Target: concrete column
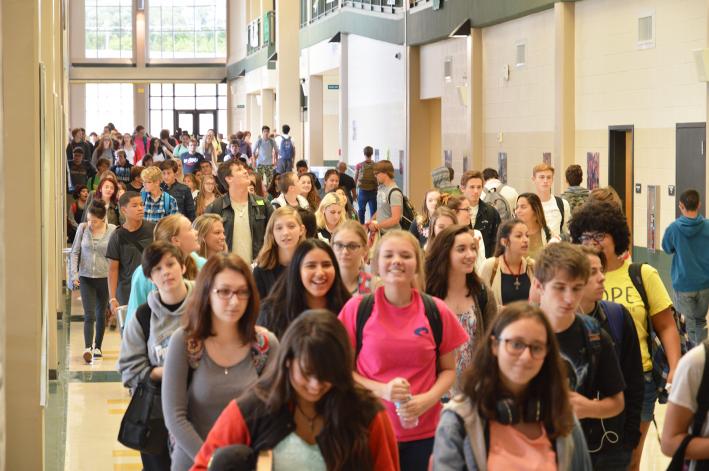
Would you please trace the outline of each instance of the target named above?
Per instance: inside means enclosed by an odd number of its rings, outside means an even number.
[[[348,58],[349,54],[348,39],[348,34],[341,33],[340,50],[340,68],[339,75],[340,79],[339,112],[339,148],[341,152],[340,160],[348,162],[349,134],[349,129],[350,123],[348,109],[349,111],[348,88]]]
[[[575,26],[574,3],[559,2],[554,5],[555,39],[555,134],[553,161],[556,167],[556,189],[563,188],[564,169],[574,162],[575,144]]]
[[[247,94],[246,103],[246,110],[247,120],[245,130],[248,130],[252,132],[252,138],[254,143],[259,134],[260,126],[258,122],[260,119],[260,108],[258,104],[257,95],[255,94]]]
[[[467,41],[468,59],[468,78],[470,99],[468,108],[471,128],[470,136],[471,140],[470,146],[471,150],[471,169],[480,169],[484,168],[484,136],[483,93],[482,28],[472,28],[471,33]]]
[[[261,99],[261,105],[260,124],[258,125],[259,133],[261,126],[266,125],[274,129],[274,114],[275,98],[273,89],[262,89],[260,93]]]
[[[310,165],[322,165],[323,161],[323,76],[311,75],[308,82],[308,121],[307,125],[309,128],[309,153],[308,157]]]
[[[149,83],[134,83],[133,87],[134,93],[134,122],[135,126],[142,125],[147,129],[149,129],[149,105],[148,101]]]
[[[43,470],[44,418],[40,392],[42,369],[42,244],[41,193],[38,185],[28,188],[25,181],[40,182],[40,158],[13,159],[12,142],[23,142],[26,155],[40,156],[38,125],[40,118],[39,79],[40,13],[50,6],[50,1],[2,1],[0,37],[3,69],[12,71],[1,76],[3,105],[1,126],[3,137],[0,153],[0,273],[4,274],[0,279],[0,331],[4,353],[0,386],[5,394],[5,423],[12,424],[11,433],[5,434],[5,469],[39,471]],[[22,225],[21,235],[16,231],[20,220]]]
[[[276,0],[276,48],[278,56],[276,71],[277,79],[276,97],[278,122],[274,123],[279,133],[283,124],[287,124],[291,127],[290,135],[294,140],[296,148],[295,160],[300,159],[303,154],[303,142],[299,142],[302,132],[302,127],[300,111],[300,97],[299,64],[300,51],[298,39],[299,35],[300,3],[292,0]]]
[[[434,117],[438,119],[438,123],[433,123],[430,111],[430,105],[420,98],[420,46],[413,46],[408,48],[408,68],[407,72],[408,90],[407,104],[408,134],[408,157],[405,163],[404,173],[408,175],[408,183],[407,194],[412,201],[422,201],[425,193],[430,186],[431,179],[430,168],[431,159],[429,155],[432,145],[431,128],[438,129],[438,140],[440,144],[440,110],[437,114],[433,113]]]
[[[139,67],[143,67],[146,64],[148,56],[148,44],[146,40],[146,25],[147,11],[140,12],[136,10],[134,17],[134,29],[133,36],[134,40],[133,49],[135,62]]]

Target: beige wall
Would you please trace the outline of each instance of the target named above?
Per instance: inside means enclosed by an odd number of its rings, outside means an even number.
[[[675,182],[675,123],[706,121],[706,85],[698,82],[692,55],[692,49],[707,47],[707,0],[687,0],[680,3],[655,0],[620,2],[609,0],[589,0],[576,3],[576,161],[586,168],[586,152],[600,152],[600,184],[606,184],[608,175],[608,125],[635,125],[634,180],[643,184],[643,193],[634,197],[634,243],[643,247],[646,243],[646,185],[661,185],[661,211],[660,226],[663,230],[675,217],[675,197],[668,196],[667,185]],[[656,31],[655,48],[637,49],[637,18],[653,12],[655,16]]]
[[[534,164],[541,162],[543,152],[553,152],[554,146],[555,111],[554,50],[554,10],[548,10],[488,28],[482,30],[483,72],[483,100],[484,166],[498,168],[498,152],[508,152],[508,183],[521,192],[531,190],[531,169]],[[526,42],[526,66],[515,67],[515,48],[518,41]],[[503,79],[503,71],[506,66],[510,67],[509,80]],[[503,139],[499,143],[500,133]]]

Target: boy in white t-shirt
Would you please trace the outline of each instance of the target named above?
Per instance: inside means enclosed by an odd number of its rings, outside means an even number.
[[[662,433],[661,446],[662,452],[668,456],[672,456],[680,445],[694,422],[694,418],[698,407],[698,395],[704,372],[706,360],[705,347],[701,344],[685,354],[678,363],[673,379],[672,388],[668,383],[667,387],[670,391]],[[685,452],[685,458],[689,460],[709,460],[709,421],[709,417],[705,417],[698,437],[691,440]],[[692,461],[688,470],[692,471],[696,469],[696,463]]]
[[[545,163],[541,163],[533,167],[533,173],[532,180],[535,186],[536,192],[542,203],[547,225],[554,235],[560,236],[568,233],[568,223],[571,213],[569,203],[560,197],[553,195],[552,190],[554,173],[555,171],[553,167]]]

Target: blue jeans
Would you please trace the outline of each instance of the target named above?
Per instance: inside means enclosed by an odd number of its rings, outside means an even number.
[[[707,338],[707,322],[706,318],[709,307],[709,289],[705,289],[700,291],[686,292],[675,292],[675,306],[677,311],[685,315],[689,339],[697,345],[703,340]]]
[[[434,438],[418,440],[407,442],[398,442],[400,466],[401,471],[427,471],[433,448]]]
[[[279,158],[277,161],[276,171],[279,175],[287,172],[291,172],[293,169],[293,158]]]
[[[89,278],[81,276],[79,278],[80,283],[79,287],[84,311],[84,330],[85,348],[90,348],[93,344],[97,348],[101,349],[105,328],[105,314],[107,307],[109,294],[108,289],[107,278]],[[94,321],[96,327],[94,340]]]
[[[644,391],[643,402],[641,412],[641,422],[647,422],[652,421],[654,417],[655,402],[657,401],[657,392],[655,384],[652,378],[652,372],[650,371],[644,373]]]
[[[358,194],[358,216],[361,224],[365,223],[366,206],[369,205],[370,214],[370,218],[376,213],[377,209],[377,190],[365,190],[359,189]]]

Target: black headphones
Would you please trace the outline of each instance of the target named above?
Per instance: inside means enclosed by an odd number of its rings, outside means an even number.
[[[540,400],[536,398],[530,398],[524,408],[520,407],[514,399],[508,398],[497,400],[496,407],[496,420],[503,425],[513,425],[522,422],[540,422],[542,414],[542,405]]]

